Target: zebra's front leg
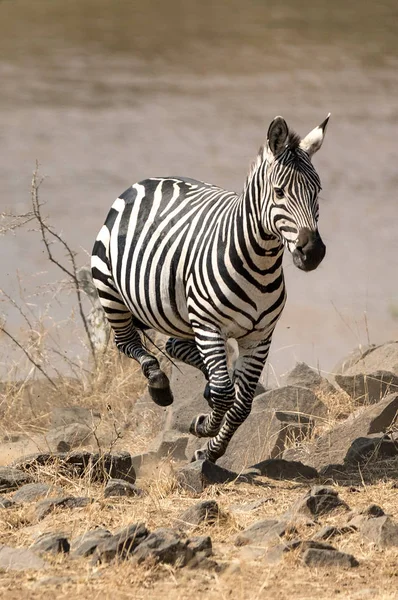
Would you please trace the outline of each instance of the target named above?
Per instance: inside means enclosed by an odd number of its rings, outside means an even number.
[[[195,337],[196,343],[203,360],[208,376],[208,387],[210,394],[210,398],[208,401],[212,409],[211,414],[201,414],[194,418],[189,429],[190,433],[198,437],[212,437],[217,435],[220,429],[225,414],[235,401],[235,391],[228,370],[225,342],[219,331],[213,330],[195,330]]]
[[[214,462],[224,454],[233,435],[238,428],[246,419],[250,414],[256,386],[260,377],[268,355],[271,340],[269,339],[253,349],[240,347],[240,355],[235,368],[235,376],[236,398],[235,403],[226,411],[224,421],[217,435],[212,438],[204,449],[196,451],[194,456],[194,460],[205,459]]]

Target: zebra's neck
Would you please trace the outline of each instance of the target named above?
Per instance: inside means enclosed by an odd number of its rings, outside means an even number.
[[[256,262],[263,263],[265,257],[275,257],[280,255],[283,251],[283,246],[280,241],[271,231],[266,228],[265,223],[266,205],[269,200],[270,195],[267,188],[267,183],[266,172],[268,165],[265,156],[265,149],[261,148],[257,157],[253,164],[247,177],[243,191],[239,198],[239,213],[245,224],[244,228],[247,233],[247,238],[253,251],[255,252],[251,252],[256,258]]]

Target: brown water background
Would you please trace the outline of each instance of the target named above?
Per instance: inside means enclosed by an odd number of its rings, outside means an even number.
[[[329,372],[338,358],[359,344],[397,339],[398,271],[398,3],[394,0],[377,1],[319,0],[250,0],[200,1],[191,0],[135,1],[119,0],[1,0],[0,5],[0,210],[25,211],[30,207],[30,177],[37,158],[46,177],[40,194],[53,224],[79,252],[78,261],[83,265],[112,201],[132,183],[148,176],[178,174],[212,182],[233,190],[241,189],[250,163],[265,138],[270,119],[280,113],[302,136],[322,121],[330,110],[332,115],[324,146],[314,160],[322,180],[320,230],[327,247],[327,257],[316,272],[305,274],[293,267],[290,255],[285,259],[289,301],[274,337],[270,362],[279,375],[300,359]],[[61,275],[49,265],[36,234],[23,230],[0,238],[1,264],[0,287],[16,295],[18,272],[31,302],[40,308],[41,296],[32,295],[37,288]],[[8,327],[17,333],[21,319],[5,302],[0,308],[6,314]],[[66,297],[64,306],[55,305],[52,319],[64,319],[73,302]],[[64,345],[75,353],[74,342],[65,331]]]

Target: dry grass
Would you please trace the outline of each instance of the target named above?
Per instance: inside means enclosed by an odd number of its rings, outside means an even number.
[[[133,561],[97,566],[92,565],[90,559],[73,560],[67,557],[50,557],[48,570],[26,574],[0,573],[0,598],[16,598],[27,597],[40,600],[50,594],[60,599],[69,597],[82,598],[198,598],[233,598],[238,600],[294,597],[302,599],[328,598],[396,598],[398,549],[380,551],[362,542],[356,533],[336,539],[332,543],[342,551],[353,553],[360,562],[360,567],[348,571],[338,570],[309,569],[302,565],[297,555],[289,555],[281,566],[268,566],[262,559],[250,560],[244,557],[244,549],[234,546],[233,541],[237,533],[257,520],[281,514],[309,488],[301,483],[268,480],[262,477],[262,485],[232,484],[208,487],[199,499],[216,499],[224,515],[215,525],[202,525],[193,530],[194,535],[208,534],[212,538],[215,558],[223,568],[222,572],[182,569],[150,563],[137,566]],[[163,471],[153,478],[138,481],[147,494],[141,498],[127,498],[104,499],[102,486],[85,481],[60,478],[55,471],[47,469],[41,473],[41,479],[60,485],[65,494],[88,495],[96,500],[90,506],[70,511],[60,510],[51,514],[38,524],[35,520],[33,506],[29,505],[0,511],[1,542],[14,546],[28,547],[39,534],[49,531],[63,532],[73,538],[97,526],[106,527],[112,531],[138,521],[144,521],[149,529],[171,526],[183,511],[199,500],[177,487],[172,476],[172,465],[164,463]],[[397,519],[398,513],[394,480],[398,474],[398,459],[383,463],[384,472],[380,472],[381,465],[376,465],[362,473],[354,473],[348,485],[335,487],[351,508],[359,509],[376,502]],[[346,517],[343,510],[321,519],[322,524],[343,524]],[[248,512],[236,511],[235,508],[260,499],[267,500],[257,510]],[[300,537],[309,538],[320,525],[314,528],[302,527]],[[69,578],[60,582],[50,582],[52,577]]]

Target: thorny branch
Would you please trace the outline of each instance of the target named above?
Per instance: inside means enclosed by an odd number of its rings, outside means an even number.
[[[33,173],[31,188],[31,197],[34,217],[39,223],[42,240],[46,249],[49,260],[57,266],[71,279],[75,289],[80,316],[86,333],[94,363],[97,367],[97,360],[95,348],[91,338],[86,317],[84,311],[82,293],[77,274],[77,270],[75,254],[61,236],[52,229],[44,220],[41,213],[41,205],[39,201],[39,188],[44,178],[38,178],[38,163],[36,160],[36,167]],[[71,265],[71,269],[68,269],[55,258],[51,250],[51,237],[58,241],[65,249]]]

